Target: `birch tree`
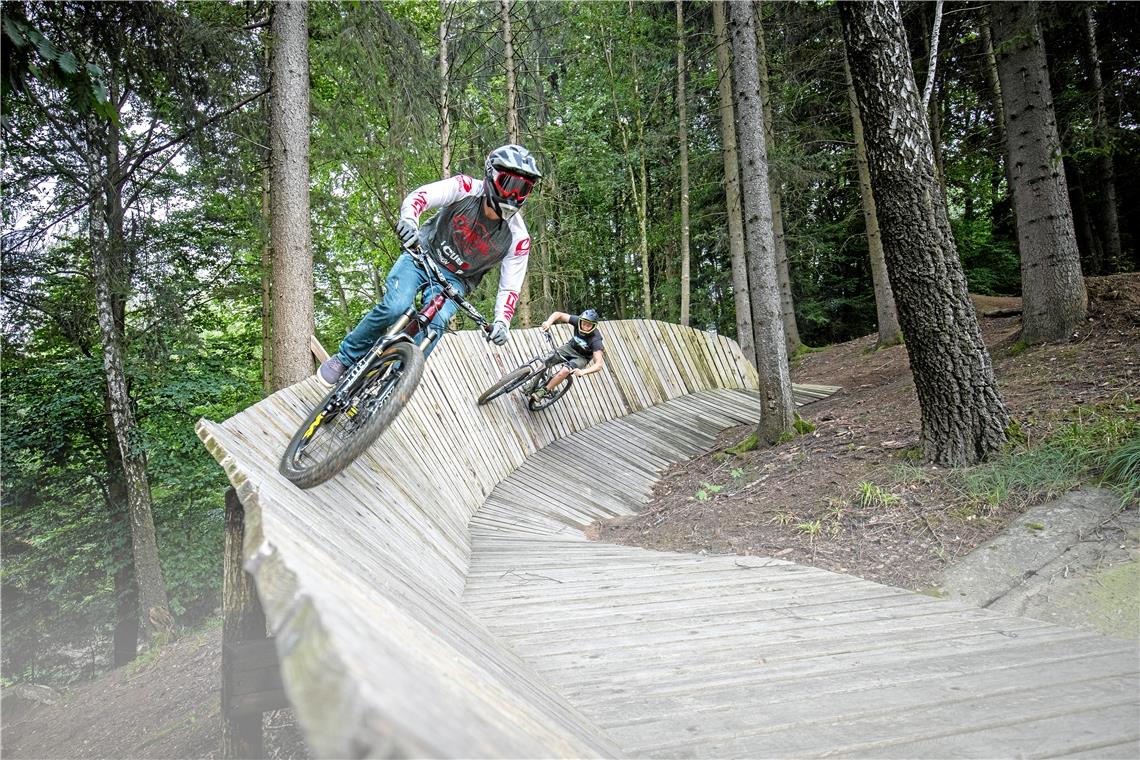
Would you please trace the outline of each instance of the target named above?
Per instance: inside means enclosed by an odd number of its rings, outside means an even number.
[[[840,2],[839,7],[847,53],[867,140],[868,165],[891,283],[899,306],[899,314],[921,410],[921,439],[925,457],[936,463],[953,467],[976,463],[999,450],[1004,443],[1008,417],[979,328],[949,224],[945,201],[936,177],[930,134],[912,69],[899,6],[891,0],[871,2]]]

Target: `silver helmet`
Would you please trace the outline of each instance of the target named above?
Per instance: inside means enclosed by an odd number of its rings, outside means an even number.
[[[518,212],[532,190],[534,185],[542,176],[534,157],[525,147],[515,144],[507,144],[495,149],[489,153],[485,161],[484,190],[489,202],[502,219],[509,219]]]

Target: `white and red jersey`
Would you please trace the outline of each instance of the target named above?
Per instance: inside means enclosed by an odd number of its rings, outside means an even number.
[[[471,292],[486,272],[501,262],[498,294],[495,307],[495,319],[509,322],[513,316],[527,267],[531,241],[522,214],[516,214],[509,220],[491,220],[484,211],[484,190],[482,182],[466,175],[458,175],[419,187],[405,198],[400,209],[400,217],[417,219],[428,209],[440,209],[420,229],[420,237],[436,255],[442,265],[461,276]]]

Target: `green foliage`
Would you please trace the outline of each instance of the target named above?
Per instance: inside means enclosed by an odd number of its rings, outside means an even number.
[[[748,452],[756,450],[759,446],[759,438],[756,433],[752,433],[735,446],[725,449],[726,453],[738,456]]]
[[[993,461],[963,470],[956,476],[973,504],[984,509],[993,509],[1001,505],[1023,506],[1056,497],[1081,483],[1088,482],[1115,489],[1123,504],[1134,503],[1140,494],[1140,480],[1137,476],[1140,459],[1140,405],[1130,398],[1116,403],[1074,409],[1070,415],[1070,421],[1042,440],[1008,447],[1006,452]]]
[[[897,495],[882,487],[867,481],[861,481],[857,487],[856,500],[862,508],[869,509],[879,507],[885,507],[896,503],[900,500]]]

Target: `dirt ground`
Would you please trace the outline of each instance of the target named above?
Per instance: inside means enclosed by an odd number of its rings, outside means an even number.
[[[817,426],[814,431],[778,446],[731,457],[718,451],[737,444],[751,432],[751,426],[725,431],[713,452],[669,468],[643,512],[631,518],[595,524],[592,534],[600,540],[661,550],[774,556],[919,591],[932,586],[945,567],[997,533],[1017,515],[1045,497],[1013,491],[997,504],[976,504],[946,472],[916,460],[921,417],[904,346],[873,351],[874,335],[802,355],[793,365],[793,381],[842,386],[835,396],[800,409],[801,416]],[[1020,307],[1019,299],[974,297],[1005,403],[1031,442],[1072,417],[1077,408],[1136,396],[1140,378],[1140,273],[1088,279],[1091,316],[1072,342],[1029,348],[1016,344],[1020,317],[985,315]]]
[[[141,657],[136,662],[68,690],[54,705],[5,700],[1,746],[3,758],[217,758],[221,749],[220,686],[221,628],[215,628],[187,636]],[[267,755],[276,760],[307,760],[308,755],[290,710],[267,713],[264,725]]]

